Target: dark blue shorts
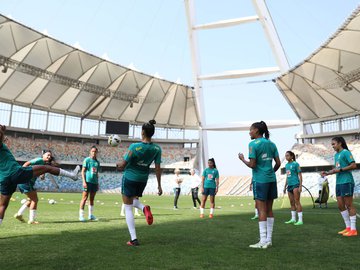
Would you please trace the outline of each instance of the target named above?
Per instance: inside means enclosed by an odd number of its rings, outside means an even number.
[[[293,185],[287,186],[287,191],[293,193],[293,191],[295,188],[299,188],[299,184],[295,184],[297,185]]]
[[[142,194],[147,184],[147,182],[140,182],[132,181],[124,177],[123,176],[122,183],[122,194],[128,197],[142,197]]]
[[[3,195],[9,195],[11,196],[16,190],[18,184],[23,184],[28,183],[32,180],[33,176],[33,171],[32,167],[20,167],[14,174],[6,178],[2,181],[0,183],[0,193]]]
[[[277,194],[277,182],[263,183],[254,182],[253,187],[254,199],[264,201],[276,199],[278,197]]]
[[[24,184],[19,184],[18,187],[20,192],[24,194],[26,194],[32,191],[36,191],[36,189],[34,187],[34,183],[31,181],[30,183]]]
[[[204,188],[204,190],[202,194],[202,195],[209,196],[207,195],[214,196],[215,196],[215,192],[216,188]]]
[[[352,183],[347,183],[343,184],[336,184],[336,196],[339,197],[348,197],[348,196],[352,197],[354,192],[354,184]]]
[[[98,184],[90,183],[86,182],[87,186],[87,188],[84,188],[83,186],[83,191],[86,192],[97,192],[98,190],[99,185]]]

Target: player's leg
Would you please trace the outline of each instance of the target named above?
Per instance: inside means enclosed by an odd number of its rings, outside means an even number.
[[[209,189],[204,189],[204,193],[203,193],[201,202],[200,211],[200,218],[203,218],[204,216],[204,210],[206,202],[208,196],[208,192],[206,191]]]
[[[0,197],[0,226],[4,218],[6,209],[7,209],[11,196],[12,195],[5,195],[1,194]]]
[[[199,187],[195,188],[194,194],[195,198],[199,205],[200,207],[201,202],[198,196],[198,194],[199,188],[197,188]]]
[[[86,202],[88,198],[89,194],[86,188],[85,187],[82,194],[82,198],[80,202],[79,213],[79,220],[83,222],[85,221],[84,214],[84,210]]]
[[[213,192],[212,195],[210,193],[210,211],[209,218],[213,218],[215,206],[215,192]]]
[[[303,225],[303,217],[302,206],[300,200],[301,193],[300,192],[299,188],[295,188],[293,191],[293,195],[296,209],[297,215],[298,213],[298,221],[293,225]]]
[[[178,207],[177,205],[179,196],[180,194],[181,189],[180,188],[176,188],[175,190],[174,205],[174,209],[175,211]]]
[[[136,216],[140,216],[140,212],[139,214],[138,210],[144,211],[144,207],[146,207],[140,202],[139,197],[135,197],[133,200],[133,206],[135,209],[134,213],[135,215]]]
[[[336,187],[336,196],[338,208],[341,214],[345,224],[345,229],[341,231],[338,232],[338,234],[342,234],[346,233],[351,230],[351,225],[349,212],[345,205],[345,201],[343,196],[340,195],[342,195],[342,191],[343,185],[339,184],[337,184]]]
[[[350,184],[345,185],[349,190],[349,192],[345,192],[349,194],[349,196],[343,196],[345,205],[349,212],[350,225],[350,229],[352,229],[348,232],[343,234],[345,236],[355,236],[357,235],[356,222],[356,209],[353,203],[353,195],[354,185],[349,183]]]
[[[35,190],[33,190],[29,192],[28,191],[27,195],[30,199],[30,206],[29,219],[28,224],[38,224],[38,222],[36,220],[36,215],[38,200],[37,191]]]
[[[139,245],[137,238],[135,226],[135,220],[133,212],[133,200],[135,197],[136,196],[129,197],[124,194],[122,194],[122,197],[125,209],[125,213],[126,221],[130,235],[130,241],[127,242],[127,245],[131,246],[135,246]]]
[[[88,219],[94,221],[98,220],[97,219],[93,214],[94,208],[94,200],[96,195],[96,191],[92,190],[91,189],[89,196],[90,194],[89,198],[88,213]]]
[[[21,193],[25,194],[27,196],[28,200],[26,200],[25,204],[24,202],[18,211],[14,216],[14,218],[15,218],[21,222],[26,222],[23,217],[23,215],[24,211],[30,207],[31,201],[28,195],[28,194],[30,191],[30,183],[26,183],[28,184],[22,184],[18,185],[18,187]]]
[[[292,224],[296,223],[296,209],[294,195],[293,190],[288,190],[288,195],[291,207],[291,218],[290,220],[285,222],[287,224]]]
[[[274,224],[273,206],[273,199],[271,199],[266,201],[267,219],[267,234],[266,241],[267,245],[266,247],[272,246],[272,236]]]
[[[195,188],[191,188],[191,192],[193,205],[193,208],[196,209],[196,201],[195,192]]]
[[[62,176],[70,178],[74,180],[77,180],[78,178],[78,173],[80,169],[80,166],[76,166],[76,168],[72,171],[68,171],[61,169],[60,168],[47,165],[34,165],[33,167],[32,165],[33,173],[33,177],[37,177],[43,174],[48,173],[52,174],[53,175]]]

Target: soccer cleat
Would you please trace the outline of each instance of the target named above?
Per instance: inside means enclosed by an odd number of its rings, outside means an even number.
[[[293,224],[296,226],[304,225],[303,224],[303,222],[301,221],[299,221]]]
[[[79,217],[79,221],[84,222],[87,220],[83,217]]]
[[[209,218],[213,218],[213,214],[211,214],[210,213]]]
[[[80,166],[78,164],[75,169],[74,169],[72,173],[73,175],[72,174],[71,179],[75,181],[78,180],[78,174],[80,170]]]
[[[98,219],[93,215],[91,215],[87,218],[91,221],[97,221]]]
[[[351,230],[349,226],[348,228],[346,228],[343,230],[338,232],[338,234],[343,235],[345,233],[349,232]]]
[[[251,218],[251,220],[255,220],[259,218],[258,217],[256,214],[255,216]]]
[[[39,224],[39,222],[34,220],[33,221],[29,220],[28,223],[30,225],[34,225]]]
[[[15,218],[21,222],[24,223],[26,222],[23,217],[22,215],[15,214],[14,217]]]
[[[296,223],[296,220],[290,219],[290,220],[283,223],[287,224],[292,224]]]
[[[138,240],[136,239],[132,240],[131,240],[127,242],[127,245],[130,246],[139,246],[140,244]]]
[[[258,243],[251,245],[248,246],[251,248],[264,249],[268,248],[268,247],[267,243],[263,243],[259,242]]]
[[[349,237],[353,236],[357,236],[358,235],[357,230],[351,230],[349,231],[344,233],[343,236]]]
[[[263,247],[265,249],[272,246],[272,242],[270,240],[268,243],[267,241]],[[265,248],[265,246],[266,246],[266,247]]]
[[[200,218],[204,218],[204,214],[200,214]]]
[[[150,206],[149,205],[145,205],[143,210],[146,220],[149,226],[150,225],[153,223],[153,216],[151,212]]]

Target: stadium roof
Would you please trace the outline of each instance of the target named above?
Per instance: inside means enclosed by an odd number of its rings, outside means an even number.
[[[121,120],[133,123],[142,123],[154,118],[160,126],[182,128],[198,128],[199,124],[193,89],[188,86],[175,83],[144,74],[108,61],[68,45],[1,15],[0,16],[0,71],[0,101],[47,111],[85,118],[105,120]]]
[[[324,120],[332,117],[337,118],[359,114],[360,112],[360,10],[359,6],[331,38],[315,52],[300,64],[276,79],[276,84],[293,109],[300,119],[304,121],[319,120]]]

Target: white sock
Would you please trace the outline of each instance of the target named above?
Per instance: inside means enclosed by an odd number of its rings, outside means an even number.
[[[351,227],[350,218],[348,210],[345,210],[341,212],[341,214],[345,223],[346,227],[346,228],[350,228]]]
[[[356,215],[352,216],[350,216],[351,230],[356,230]]]
[[[59,176],[63,176],[73,179],[77,179],[77,175],[74,174],[76,173],[71,172],[61,169],[60,168],[59,175]]]
[[[213,216],[214,212],[214,208],[210,208],[210,214],[212,214]]]
[[[31,222],[35,220],[36,216],[36,210],[30,210],[29,215],[29,221]]]
[[[259,209],[255,208],[255,215],[257,218],[258,214],[258,210]]]
[[[125,216],[125,204],[123,203],[121,207],[121,211],[120,215],[123,216]]]
[[[200,206],[200,214],[204,214],[204,208],[201,208]]]
[[[80,218],[84,218],[84,209],[80,209],[79,212],[79,216]]]
[[[27,203],[26,201],[20,208],[18,211],[17,215],[22,215],[24,211],[28,208]]]
[[[298,212],[298,222],[303,222],[303,213],[302,212]]]
[[[267,220],[267,233],[266,242],[272,242],[272,235],[274,223],[274,217],[268,217]]]
[[[296,220],[296,211],[291,211],[291,220]]]
[[[125,211],[126,221],[131,238],[131,240],[137,239],[136,235],[135,224],[134,215],[132,210],[133,206],[131,205],[126,205],[125,203]]]
[[[139,209],[134,207],[134,211],[135,209],[134,213],[136,216],[140,216],[142,214],[139,213]]]
[[[2,220],[4,219],[0,219],[0,226],[2,224]]]
[[[92,205],[88,205],[89,218],[93,213],[93,210],[94,206]]]
[[[259,226],[260,238],[260,242],[262,243],[266,243],[267,235],[267,221],[259,221]]]
[[[133,205],[135,208],[135,212],[138,208],[139,209],[143,211],[144,206],[138,199],[134,199],[133,201]]]

